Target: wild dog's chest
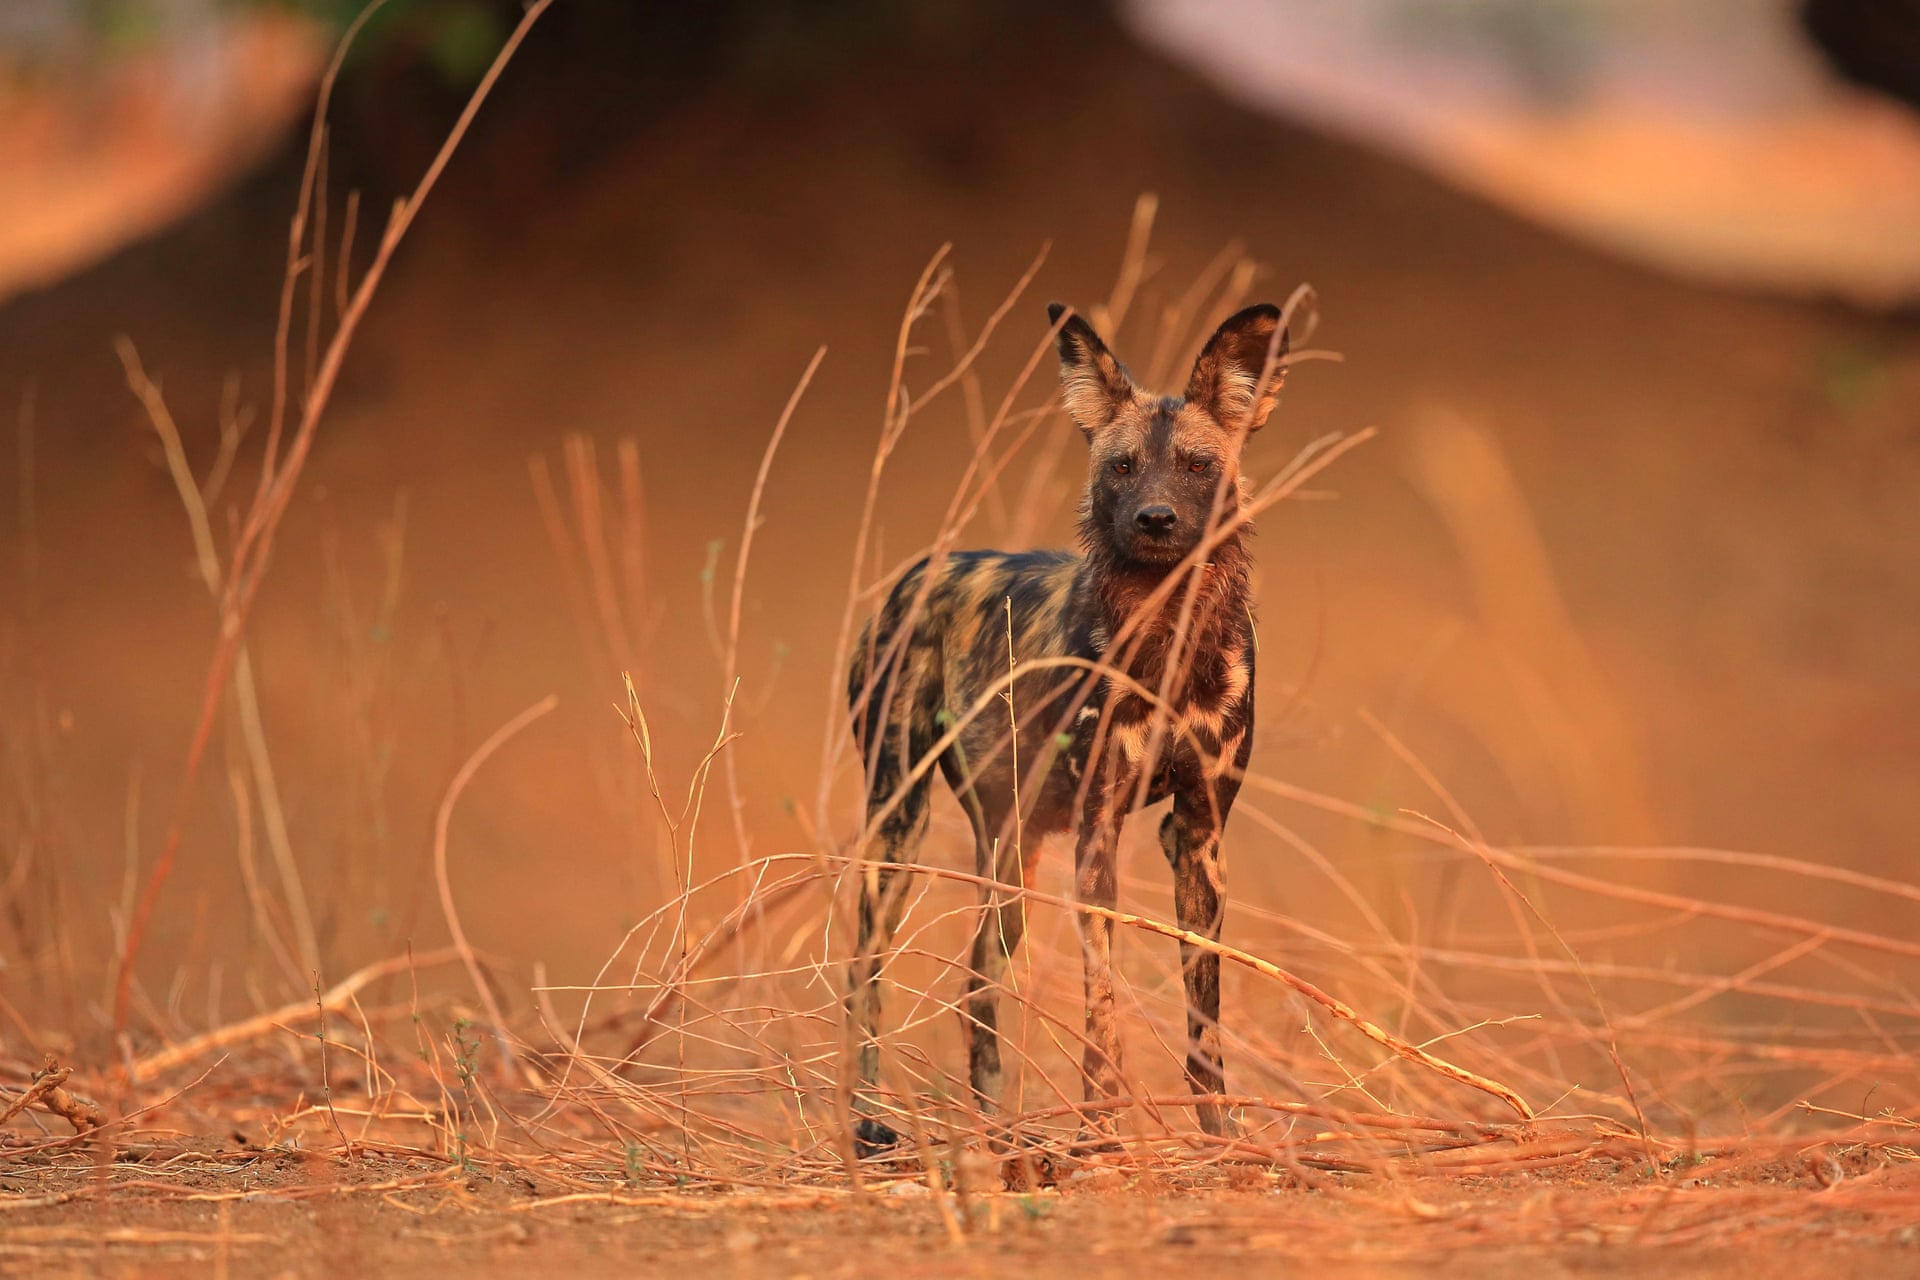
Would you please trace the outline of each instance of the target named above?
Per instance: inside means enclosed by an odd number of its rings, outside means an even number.
[[[1191,760],[1211,775],[1225,769],[1237,752],[1251,717],[1252,654],[1250,633],[1228,632],[1206,636],[1188,648],[1161,642],[1145,645],[1124,658],[1102,651],[1094,659],[1114,666],[1102,678],[1100,694],[1077,713],[1075,744],[1085,760],[1107,743],[1130,767],[1158,769],[1172,761]]]

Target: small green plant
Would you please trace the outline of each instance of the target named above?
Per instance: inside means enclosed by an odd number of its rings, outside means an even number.
[[[471,1094],[474,1087],[481,1044],[479,1036],[467,1037],[474,1025],[471,1019],[463,1016],[456,1019],[454,1026],[453,1044],[455,1051],[454,1059],[456,1072],[464,1088]]]

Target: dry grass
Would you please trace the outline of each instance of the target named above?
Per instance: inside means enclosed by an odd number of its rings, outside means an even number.
[[[282,298],[277,385],[257,484],[223,559],[213,513],[243,439],[236,413],[210,480],[193,476],[158,388],[125,346],[127,375],[161,439],[223,624],[166,844],[132,900],[114,976],[117,1061],[5,1062],[0,1212],[104,1199],[230,1203],[241,1199],[496,1194],[500,1213],[538,1215],[584,1204],[706,1211],[696,1192],[753,1193],[755,1205],[816,1204],[917,1182],[950,1240],[1000,1227],[1007,1188],[1118,1179],[1144,1195],[1295,1187],[1340,1192],[1351,1211],[1273,1249],[1404,1248],[1411,1227],[1424,1247],[1598,1241],[1688,1247],[1828,1230],[1892,1239],[1920,1208],[1913,1161],[1920,1003],[1910,993],[1920,943],[1742,901],[1752,878],[1837,884],[1864,895],[1920,902],[1920,886],[1836,868],[1714,849],[1507,847],[1487,840],[1417,754],[1376,723],[1381,742],[1429,792],[1428,812],[1376,807],[1250,773],[1235,823],[1235,858],[1283,857],[1325,878],[1352,910],[1338,926],[1235,901],[1235,926],[1277,944],[1287,961],[1185,935],[1136,902],[1150,886],[1124,882],[1123,932],[1214,946],[1244,978],[1228,987],[1227,1054],[1244,1140],[1199,1135],[1177,1084],[1185,1037],[1178,970],[1165,943],[1135,947],[1124,1010],[1132,1046],[1121,1155],[1080,1159],[1068,1142],[1082,1120],[1073,902],[1035,889],[1028,947],[1007,976],[1005,1034],[1012,1119],[1028,1146],[994,1151],[959,1073],[959,977],[982,881],[938,863],[922,866],[894,960],[884,1086],[912,1149],[895,1161],[856,1163],[847,1141],[849,1041],[842,1002],[859,786],[838,684],[858,621],[909,560],[977,535],[1017,543],[1066,462],[1041,339],[997,401],[974,370],[1041,266],[1037,261],[969,338],[943,249],[916,282],[900,327],[839,628],[808,849],[756,854],[732,757],[744,596],[761,501],[787,422],[822,358],[809,363],[768,441],[722,611],[709,594],[708,624],[724,670],[711,745],[694,760],[658,759],[639,680],[610,688],[635,743],[631,785],[653,803],[662,893],[587,984],[556,983],[476,950],[461,926],[447,831],[464,789],[551,700],[498,727],[453,777],[436,822],[432,863],[451,948],[373,958],[323,988],[314,912],[279,802],[245,641],[246,619],[341,361],[395,246],[541,2],[533,6],[415,195],[397,209],[359,286],[336,280],[337,324],[322,336],[321,277],[324,132],[317,126]],[[242,730],[229,781],[238,813],[262,813],[274,877],[256,870],[250,816],[238,824],[248,900],[281,978],[310,995],[189,1036],[136,1033],[142,936],[180,849],[206,746],[229,715]],[[540,459],[534,488],[589,655],[609,672],[644,668],[648,630],[638,452],[623,446],[610,485],[584,439],[565,446],[566,502]],[[1578,666],[1586,660],[1499,462],[1477,441],[1425,455],[1435,492],[1468,485],[1479,502],[1449,505],[1493,607],[1510,593],[1550,603],[1502,615],[1516,641]],[[873,515],[893,453],[921,413],[957,391],[975,444],[929,548],[882,558]],[[1100,327],[1153,356],[1148,375],[1161,379],[1209,319],[1245,301],[1257,272],[1231,248],[1160,315],[1136,315],[1156,209],[1145,199]],[[1436,913],[1378,905],[1300,828],[1311,812],[1443,887]],[[1368,438],[1358,431],[1318,439],[1257,491],[1255,515],[1302,496]],[[1725,899],[1650,887],[1643,867],[1722,865]],[[300,280],[307,281],[310,387],[289,416],[288,359]],[[1627,751],[1590,690],[1563,730],[1605,756]],[[1548,769],[1585,806],[1606,803],[1573,748]],[[1547,1203],[1474,1196],[1530,1174],[1553,1178]],[[1645,954],[1722,958],[1720,969],[1614,959],[1623,941]],[[713,807],[726,808],[735,856],[695,856],[714,836]],[[10,1228],[9,1247],[58,1247],[71,1230]],[[179,1233],[128,1229],[124,1244],[180,1245]],[[951,350],[944,370],[925,375],[936,326]],[[185,1243],[256,1243],[230,1226]],[[990,696],[962,716],[1002,713]]]

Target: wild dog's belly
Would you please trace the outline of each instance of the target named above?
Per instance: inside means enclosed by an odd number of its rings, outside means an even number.
[[[1146,807],[1165,800],[1184,776],[1216,776],[1231,764],[1240,742],[1232,719],[1218,709],[1189,705],[1156,726],[1151,721],[1119,722],[1097,705],[1081,708],[1058,733],[1059,709],[1054,709],[1020,734],[1018,781],[1022,827],[1033,834],[1056,834],[1076,827],[1096,779],[1092,762],[1110,751],[1120,768],[1118,774],[1139,798],[1127,800],[1125,808]],[[992,798],[1011,807],[1014,770],[1005,758],[1005,732],[996,741],[1001,756],[976,774],[981,791],[1004,792]],[[1146,774],[1145,792],[1140,791],[1142,773]]]

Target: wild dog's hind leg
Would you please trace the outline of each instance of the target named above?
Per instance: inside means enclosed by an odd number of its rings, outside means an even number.
[[[1007,967],[1023,940],[1026,908],[1022,890],[1030,884],[1034,863],[1033,850],[1022,851],[1004,836],[979,840],[977,848],[977,873],[995,884],[983,888],[981,913],[974,937],[965,994],[969,1048],[969,1076],[976,1103],[983,1112],[997,1111],[1002,1101],[1003,1073],[997,1017],[997,998]],[[1035,850],[1041,841],[1030,837]]]
[[[1224,888],[1221,869],[1221,834],[1239,786],[1237,779],[1199,777],[1175,791],[1172,811],[1163,819],[1160,829],[1161,846],[1173,869],[1176,918],[1180,928],[1218,942],[1224,916]],[[1218,953],[1181,941],[1180,948],[1187,1009],[1188,1043],[1185,1072],[1193,1094],[1205,1096],[1224,1091],[1224,1066],[1220,1028],[1220,965]],[[1198,1119],[1206,1134],[1225,1136],[1232,1124],[1223,1107],[1213,1102],[1197,1103]]]
[[[905,909],[910,877],[902,869],[914,861],[928,829],[931,774],[927,757],[934,740],[933,705],[937,705],[938,687],[916,677],[922,669],[909,653],[900,687],[873,690],[873,708],[860,715],[859,689],[855,690],[856,724],[867,771],[867,831],[859,870],[857,940],[848,980],[848,1020],[857,1048],[854,1140],[857,1153],[865,1157],[895,1145],[899,1136],[877,1116],[883,967]]]

